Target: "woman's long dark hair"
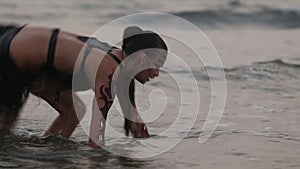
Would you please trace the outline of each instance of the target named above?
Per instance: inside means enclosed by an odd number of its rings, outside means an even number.
[[[140,28],[136,26],[130,26],[132,27],[128,27],[124,30],[123,39],[123,45],[122,47],[125,52],[128,56],[140,50],[153,48],[160,49],[166,51],[161,57],[166,57],[168,49],[166,44],[160,36],[154,32],[150,31],[144,31]]]
[[[167,52],[161,53],[163,54],[159,57],[164,57],[164,61],[166,58],[168,49],[166,44],[161,37],[157,34],[151,31],[144,31],[140,28],[136,26],[129,26],[131,27],[127,27],[124,31],[123,38],[123,43],[122,48],[128,56],[140,50],[152,48],[160,49]],[[129,86],[129,97],[131,105],[135,108],[136,108],[135,99],[135,84],[134,79],[132,79]],[[132,122],[131,118],[125,116],[125,121],[124,125],[125,133],[128,137],[130,131],[132,132],[131,126]],[[124,112],[129,116],[130,116],[131,112]],[[124,111],[131,111],[131,109],[127,110]]]

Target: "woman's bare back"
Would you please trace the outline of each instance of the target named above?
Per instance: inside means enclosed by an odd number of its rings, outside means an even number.
[[[52,28],[42,27],[38,27],[26,26],[16,35],[12,41],[10,48],[10,51],[12,58],[17,66],[20,70],[26,72],[37,71],[42,66],[46,64],[48,55],[49,44],[52,32]],[[73,73],[74,65],[84,43],[78,40],[76,34],[60,31],[57,37],[57,42],[55,45],[54,62],[53,66],[57,71],[67,73]]]

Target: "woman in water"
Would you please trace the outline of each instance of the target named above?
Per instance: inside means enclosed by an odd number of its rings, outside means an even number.
[[[50,28],[45,27],[23,26],[0,26],[0,129],[2,134],[7,133],[13,126],[17,119],[19,113],[29,94],[31,93],[43,99],[58,111],[59,115],[43,135],[58,134],[68,139],[85,113],[85,106],[78,96],[73,92],[92,89],[95,95],[93,105],[89,142],[90,146],[104,145],[104,134],[107,114],[113,102],[115,94],[117,94],[125,119],[125,123],[124,128],[127,136],[131,132],[132,136],[138,138],[150,138],[146,126],[139,115],[135,106],[134,93],[134,79],[138,80],[142,84],[159,75],[159,68],[164,64],[167,54],[167,47],[165,43],[159,35],[150,31],[145,31],[138,27],[127,27],[124,32],[122,49],[111,46],[96,39]],[[149,51],[148,49],[159,49],[154,52]],[[74,82],[72,85],[72,78],[74,78]]]

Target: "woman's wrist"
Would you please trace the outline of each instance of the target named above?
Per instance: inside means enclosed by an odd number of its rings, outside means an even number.
[[[105,142],[100,140],[97,140],[97,141],[90,138],[89,137],[88,144],[90,147],[100,147],[105,146]]]

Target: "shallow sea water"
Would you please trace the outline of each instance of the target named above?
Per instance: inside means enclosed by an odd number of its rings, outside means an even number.
[[[87,131],[89,127],[90,117],[89,112],[68,141],[56,135],[45,138],[39,138],[58,114],[43,101],[35,97],[31,96],[22,112],[13,134],[1,140],[0,145],[0,168],[181,168],[286,168],[300,168],[300,116],[299,112],[300,78],[300,53],[298,46],[300,39],[300,3],[296,1],[221,1],[155,1],[147,2],[135,1],[125,3],[121,1],[108,2],[104,1],[51,1],[6,1],[0,0],[0,22],[8,22],[27,23],[59,27],[63,29],[89,35],[108,22],[119,17],[136,12],[145,12],[150,11],[165,12],[185,18],[197,26],[205,33],[215,46],[224,65],[227,83],[227,91],[226,104],[222,119],[213,135],[203,144],[198,143],[198,138],[207,135],[206,131],[201,131],[211,103],[211,87],[210,78],[205,70],[219,71],[223,69],[210,65],[193,67],[193,74],[197,82],[200,93],[200,105],[198,117],[186,115],[178,123],[182,128],[171,128],[178,116],[179,107],[189,108],[188,103],[181,103],[177,85],[167,73],[161,72],[160,77],[145,85],[137,85],[136,99],[138,105],[144,119],[151,121],[147,124],[153,137],[147,140],[125,137],[123,129],[123,116],[119,113],[117,103],[110,111],[108,123],[110,127],[106,132],[106,151],[100,148],[94,149],[87,146]],[[174,74],[184,83],[182,92],[188,96],[193,96],[193,90],[189,90],[192,81],[189,71],[181,70],[177,62],[170,60],[172,66],[168,66],[163,69]],[[177,139],[182,141],[168,151],[146,158],[135,158],[157,153],[160,148],[173,144]],[[79,93],[90,113],[92,91]],[[186,34],[193,40],[194,32],[179,28],[177,32]],[[165,98],[168,102],[162,114],[154,114],[160,111]],[[156,111],[147,111],[152,103]],[[191,131],[184,128],[188,124],[192,124]],[[163,133],[170,128],[170,133]],[[165,29],[169,28],[164,24]],[[164,92],[165,96],[160,91]]]

